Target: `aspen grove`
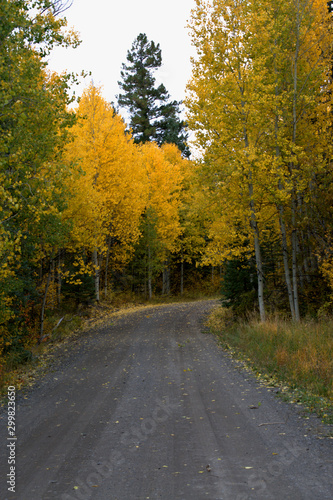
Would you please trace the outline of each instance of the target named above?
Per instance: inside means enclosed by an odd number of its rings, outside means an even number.
[[[302,312],[321,307],[326,303],[332,278],[331,236],[332,124],[331,94],[332,89],[332,18],[325,0],[245,1],[241,0],[207,1],[197,0],[190,24],[191,36],[198,55],[193,61],[193,76],[188,85],[187,104],[189,126],[196,134],[196,144],[204,152],[198,169],[214,211],[208,226],[209,241],[203,257],[206,263],[221,264],[230,269],[238,260],[246,267],[253,260],[256,276],[256,290],[260,316],[264,322],[267,307],[288,306],[292,319],[299,321]]]
[[[130,66],[123,66],[120,102],[135,110],[132,121],[134,132],[127,126],[119,111],[103,97],[103,88],[89,83],[75,106],[70,88],[78,75],[52,73],[47,67],[47,58],[54,45],[76,46],[80,43],[78,35],[66,27],[66,19],[60,15],[67,2],[0,0],[1,15],[0,46],[0,370],[9,355],[22,362],[30,357],[31,346],[51,336],[66,305],[77,311],[81,306],[113,300],[115,292],[129,292],[147,301],[159,295],[220,294],[239,316],[255,310],[263,323],[270,312],[281,311],[296,322],[308,314],[315,317],[332,312],[333,288],[332,88],[333,70],[333,37],[332,14],[326,0],[194,0],[189,27],[191,39],[196,50],[186,96],[186,122],[179,117],[181,103],[171,100],[164,86],[155,87],[153,73],[161,64],[161,49],[141,33],[133,47],[148,50],[146,71],[137,79],[134,48]],[[150,114],[145,117],[142,96],[148,95],[142,87],[139,102],[135,81],[142,85],[149,83]],[[189,159],[188,132],[191,138],[195,159]],[[159,108],[150,101],[154,95],[159,95]],[[130,99],[140,103],[139,112]]]

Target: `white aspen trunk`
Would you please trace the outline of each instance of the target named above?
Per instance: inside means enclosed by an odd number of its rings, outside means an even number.
[[[297,260],[298,246],[297,240],[296,217],[296,201],[294,198],[292,205],[292,223],[293,227],[292,236],[292,265],[293,287],[294,308],[295,310],[295,321],[300,321],[299,301],[298,292]]]
[[[305,278],[308,284],[310,284],[311,283],[310,272],[308,261],[308,257],[307,256],[304,258],[303,265],[305,273]]]
[[[181,235],[181,256],[180,275],[180,291],[181,297],[184,293],[184,248],[183,241],[184,237],[182,233]]]
[[[265,307],[264,302],[264,279],[262,261],[261,251],[260,247],[259,230],[256,218],[256,215],[252,199],[250,203],[251,207],[251,226],[253,230],[254,241],[255,253],[256,264],[258,284],[258,303],[259,305],[260,319],[263,323],[266,319]],[[253,187],[251,183],[250,192],[254,193],[253,192]]]
[[[171,291],[171,273],[170,264],[168,260],[167,264],[166,275],[166,291],[167,295],[170,295]]]
[[[150,243],[148,246],[148,297],[150,301],[152,298],[152,278],[151,259],[151,254]]]
[[[304,249],[305,247],[305,252],[303,256],[303,267],[305,276],[304,277],[308,284],[312,283],[311,282],[311,274],[309,266],[310,259],[311,253],[310,244],[310,240],[307,240],[308,236],[308,231],[306,231],[302,233],[302,245]]]
[[[262,260],[260,245],[259,231],[255,206],[253,199],[254,190],[252,182],[252,173],[250,169],[249,174],[249,183],[248,183],[250,203],[250,211],[251,215],[250,224],[253,231],[255,254],[257,275],[258,285],[258,303],[259,305],[260,319],[263,323],[266,319],[265,307],[264,302],[264,280]]]
[[[289,302],[290,309],[292,317],[292,320],[295,320],[295,314],[294,301],[292,284],[290,274],[288,256],[288,251],[287,240],[286,229],[285,224],[283,218],[283,208],[281,205],[279,208],[279,217],[280,227],[282,246],[283,261],[284,265],[285,277]]]
[[[98,303],[100,300],[100,272],[98,258],[98,253],[96,248],[93,252],[93,262],[95,270],[95,297]]]
[[[148,297],[150,301],[152,298],[152,281],[151,276],[149,276],[148,281]]]
[[[104,286],[104,295],[105,299],[107,299],[108,289],[108,269],[109,265],[110,253],[112,242],[112,238],[113,237],[109,236],[108,241],[108,245],[105,262],[105,267]]]
[[[61,259],[60,252],[59,250],[58,257],[58,272],[57,270],[58,278],[57,296],[57,300],[58,306],[60,306],[61,300],[61,283],[62,285],[61,276]]]
[[[261,322],[265,322],[266,318],[265,308],[264,301],[264,280],[262,260],[260,245],[259,230],[257,222],[257,218],[254,201],[253,199],[254,191],[252,179],[252,174],[251,165],[249,165],[248,179],[248,183],[250,206],[250,225],[252,229],[253,233],[256,264],[258,287],[258,302]],[[244,141],[247,151],[249,147],[249,142],[247,132],[244,125]],[[241,104],[244,106],[244,103]]]
[[[299,302],[298,291],[297,260],[298,250],[296,218],[297,212],[297,190],[294,184],[292,204],[292,266],[293,288],[293,292],[295,315],[295,321],[300,321]],[[295,53],[293,63],[293,125],[292,140],[293,144],[296,144],[297,130],[297,113],[298,91],[298,62],[300,47],[300,7],[299,0],[297,1],[296,27],[296,42]],[[293,175],[294,164],[291,162],[290,169]]]
[[[256,234],[255,241],[255,249],[257,265],[258,283],[258,301],[259,303],[260,319],[262,323],[266,320],[266,316],[264,302],[264,279],[262,265],[261,253],[260,248],[259,238]],[[258,227],[256,227],[256,232],[258,231]]]
[[[290,273],[288,254],[288,248],[286,226],[284,220],[284,209],[282,205],[278,206],[279,217],[279,221],[281,240],[282,252],[284,268],[285,279],[287,290],[288,297],[292,320],[295,320],[295,313],[293,291]],[[278,141],[279,123],[280,118],[278,109],[277,107],[275,114],[275,129],[276,151],[276,157],[280,160],[281,155]],[[278,97],[280,92],[278,87],[278,83],[276,82],[275,90],[275,94],[276,98]],[[278,184],[278,188],[281,192],[283,189],[281,179],[279,179]],[[278,75],[278,71],[276,65],[276,60],[274,60],[274,65],[275,75]],[[276,40],[275,43],[276,46]]]
[[[162,295],[165,295],[167,292],[167,261],[166,263],[165,261],[164,266],[162,273]]]
[[[52,260],[51,272],[51,276],[53,289],[55,289],[55,260]],[[51,305],[53,310],[56,306],[57,300],[53,293],[52,298],[52,303]]]
[[[47,296],[51,279],[52,269],[52,262],[50,262],[49,268],[47,281],[44,293],[41,311],[40,328],[40,333],[38,341],[38,345],[42,340],[43,338],[44,324],[45,312]]]
[[[146,300],[147,298],[147,279],[145,276],[144,283],[144,296]]]
[[[182,296],[184,293],[184,263],[185,262],[181,261],[180,274],[180,292]]]
[[[295,321],[300,321],[299,300],[298,294],[297,273],[297,237],[296,230],[294,230],[292,236],[292,260],[293,282],[293,293],[294,299],[295,317]]]

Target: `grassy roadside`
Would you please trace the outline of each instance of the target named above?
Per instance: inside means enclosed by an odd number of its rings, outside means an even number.
[[[318,321],[311,320],[302,322],[298,324],[274,318],[262,323],[255,319],[247,321],[235,321],[231,310],[218,306],[213,311],[208,320],[207,325],[212,332],[217,335],[223,347],[229,350],[233,356],[240,358],[253,369],[257,376],[268,381],[270,385],[280,386],[280,394],[284,399],[300,404],[310,412],[316,413],[325,424],[333,424],[333,319]]]

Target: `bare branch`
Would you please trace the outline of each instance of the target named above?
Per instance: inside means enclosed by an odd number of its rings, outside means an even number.
[[[64,12],[72,6],[73,2],[73,0],[54,0],[52,3],[52,8],[54,15],[58,15]]]
[[[74,0],[52,0],[50,1],[45,3],[44,9],[41,11],[44,12],[48,10],[49,9],[53,10],[52,11],[54,16],[57,16],[61,14],[67,10],[72,6]]]

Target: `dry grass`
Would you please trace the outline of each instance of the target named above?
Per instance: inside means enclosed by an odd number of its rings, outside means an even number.
[[[333,319],[303,321],[297,324],[274,317],[263,324],[254,319],[248,322],[240,322],[232,321],[232,312],[221,307],[217,307],[211,315],[208,324],[212,331],[218,335],[225,347],[235,349],[248,359],[258,372],[265,373],[286,384],[292,389],[303,391],[307,398],[312,398],[312,405],[317,397],[321,401],[325,399],[328,405],[332,406],[333,396]]]

